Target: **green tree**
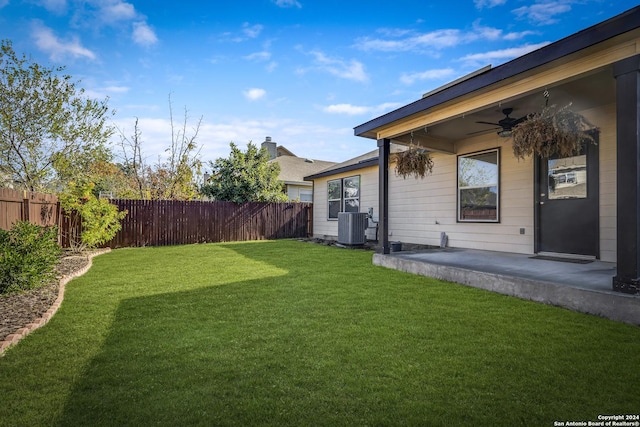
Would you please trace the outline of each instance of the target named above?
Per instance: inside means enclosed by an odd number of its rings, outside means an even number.
[[[96,197],[93,193],[94,183],[90,182],[70,182],[66,191],[60,194],[59,198],[61,205],[72,220],[71,233],[78,229],[77,225],[78,216],[72,214],[76,211],[81,222],[81,233],[79,238],[75,235],[70,236],[71,249],[79,251],[87,247],[94,248],[111,240],[121,228],[120,221],[127,215],[126,211],[119,212],[117,206],[113,205],[106,199]]]
[[[230,201],[241,203],[250,201],[269,202],[283,202],[288,200],[283,191],[283,184],[278,179],[280,169],[279,164],[269,161],[269,155],[266,149],[258,149],[252,142],[248,143],[246,152],[241,151],[233,142],[230,143],[231,151],[229,158],[219,158],[214,162],[209,162],[212,169],[212,178],[202,187],[201,191],[204,195],[220,201]]]
[[[84,89],[78,89],[69,75],[60,75],[64,67],[49,68],[41,66],[25,56],[17,56],[10,41],[4,39],[0,45],[0,170],[27,190],[44,191],[50,190],[83,173],[92,162],[110,160],[110,150],[105,146],[113,130],[106,123],[109,111],[106,101],[99,101],[87,98],[84,94]]]

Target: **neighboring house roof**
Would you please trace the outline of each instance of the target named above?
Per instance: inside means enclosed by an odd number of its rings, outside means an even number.
[[[281,145],[276,147],[277,152],[276,156],[278,157],[283,156],[291,156],[296,157],[295,154],[290,151],[283,146]]]
[[[269,162],[277,162],[280,166],[280,171],[278,179],[288,185],[312,186],[309,182],[305,182],[304,177],[335,165],[335,162],[324,161],[298,157],[283,146],[279,146],[273,141],[271,137],[267,136],[261,146],[262,148],[267,150],[271,158]]]
[[[335,175],[341,173],[348,172],[378,165],[378,150],[374,150],[353,158],[341,163],[336,164],[313,175],[305,176],[305,180],[309,181],[320,178]],[[391,150],[393,154],[403,149],[394,144]]]
[[[354,128],[355,135],[369,138],[376,139],[376,134],[375,130],[408,117],[480,90],[496,83],[509,79],[533,69],[586,49],[592,46],[638,28],[640,20],[640,5],[602,23],[593,26],[501,65],[483,72],[482,71],[458,82],[444,87],[426,95],[421,99],[369,121]]]
[[[279,156],[269,162],[277,162],[280,166],[280,173],[278,178],[286,184],[291,185],[291,184],[302,185],[311,185],[303,179],[305,176],[328,168],[336,164],[333,162],[308,159],[292,156]]]

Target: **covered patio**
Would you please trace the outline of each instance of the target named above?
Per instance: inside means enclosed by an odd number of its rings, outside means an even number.
[[[616,264],[595,260],[557,259],[543,259],[530,255],[457,248],[433,248],[393,252],[386,254],[376,253],[373,257],[373,264],[411,273],[449,281],[524,299],[562,307],[575,311],[591,314],[630,324],[640,325],[640,295],[632,295],[614,291],[611,286],[611,277],[616,275]]]
[[[378,141],[378,172],[379,232],[382,253],[373,258],[377,264],[465,284],[640,325],[640,25],[640,6],[620,15],[499,66],[484,68],[425,94],[421,99],[355,127],[355,135]],[[586,151],[569,156],[532,155],[524,161],[513,153],[512,128],[549,104],[570,107],[588,118],[597,137]],[[401,180],[393,176],[391,144],[406,147],[414,146],[430,154],[436,166],[427,180]],[[556,194],[556,167],[567,158],[585,170],[584,194]],[[444,235],[453,249],[392,253],[389,240],[434,246]],[[586,264],[543,260],[531,258],[545,253],[590,258]],[[468,195],[478,187],[486,193],[484,200],[470,202]],[[465,209],[470,205],[483,216],[467,216]],[[571,185],[579,185],[575,174]]]

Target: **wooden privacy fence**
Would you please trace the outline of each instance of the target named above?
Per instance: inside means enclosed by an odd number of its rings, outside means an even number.
[[[37,225],[46,226],[55,225],[59,223],[60,215],[60,209],[57,197],[51,194],[45,194],[6,188],[0,188],[0,229],[9,230],[16,221],[28,221]]]
[[[122,228],[111,242],[104,245],[113,248],[147,246],[159,246],[214,242],[239,241],[307,237],[312,232],[312,205],[308,203],[270,203],[252,202],[241,204],[230,202],[135,200],[125,200],[115,199],[110,201],[120,210],[127,210],[128,214],[122,221]],[[63,237],[70,235],[70,220],[62,222],[63,246],[68,244]]]

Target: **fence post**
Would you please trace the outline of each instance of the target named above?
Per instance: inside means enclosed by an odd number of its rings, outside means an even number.
[[[30,208],[29,203],[30,205],[29,199],[27,195],[27,191],[25,189],[23,192],[23,201],[22,212],[22,216],[21,220],[24,221],[29,221],[30,219]]]

